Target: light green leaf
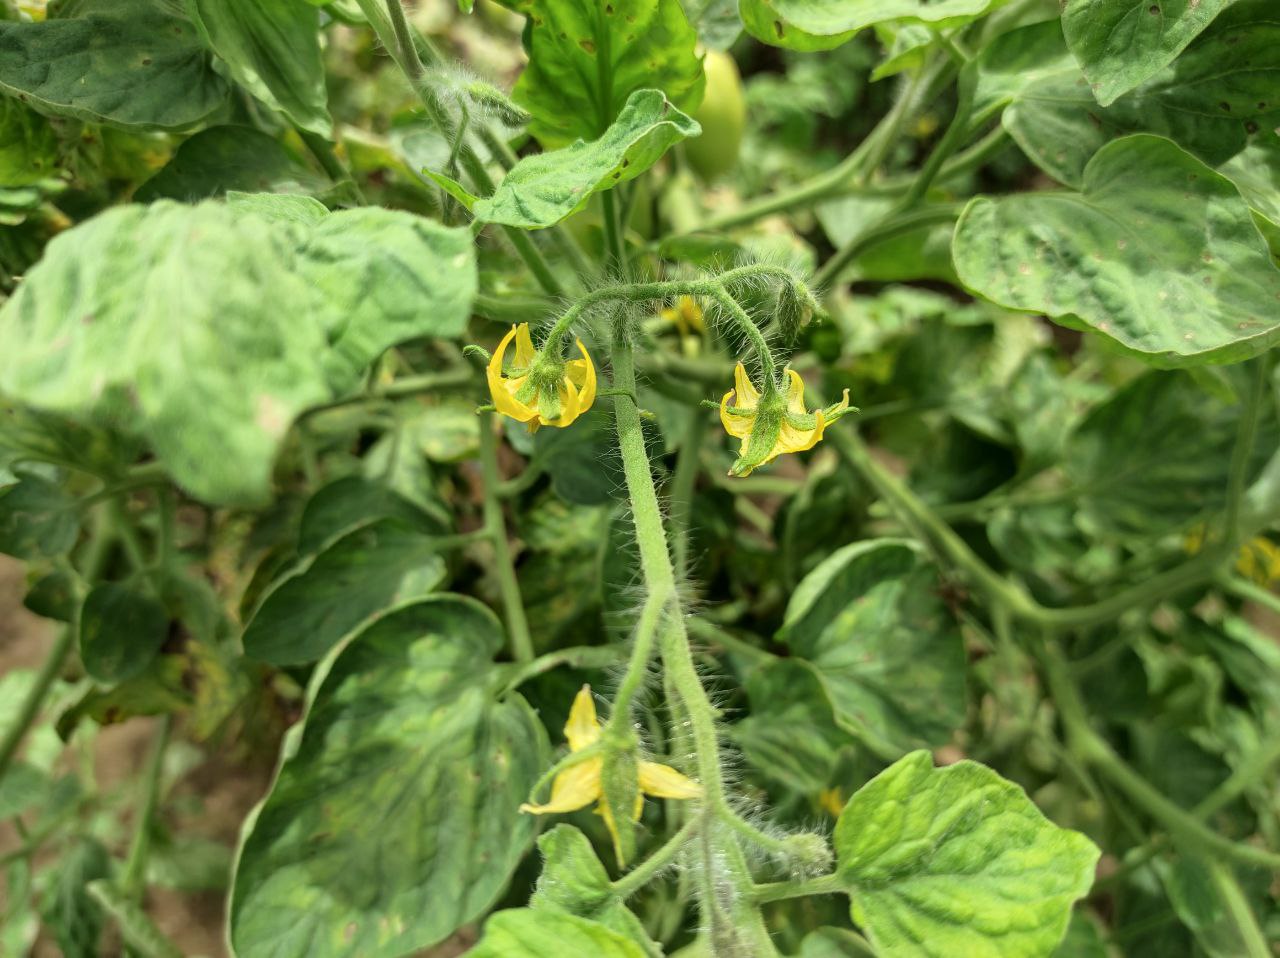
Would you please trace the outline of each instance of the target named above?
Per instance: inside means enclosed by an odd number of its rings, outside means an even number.
[[[1079,62],[1099,104],[1107,107],[1119,97],[1162,70],[1230,4],[1233,0],[1067,0],[1062,15],[1063,30],[1072,53]]]
[[[937,572],[910,543],[900,540],[873,540],[846,546],[827,558],[803,579],[791,596],[779,638],[812,664],[834,707],[837,724],[863,739],[880,753],[894,755],[920,744],[943,745],[965,718],[964,666],[965,657],[959,629],[937,592]]]
[[[297,0],[183,0],[183,5],[192,21],[197,25],[216,54],[227,63],[233,78],[265,103],[283,112],[295,125],[324,137],[332,136],[332,121],[328,113],[324,66],[319,41],[319,11]]]
[[[276,665],[294,665],[315,661],[373,616],[391,607],[431,593],[444,581],[447,567],[429,537],[398,519],[383,519],[352,531],[281,581],[268,593],[243,634],[246,655]]]
[[[803,51],[825,50],[839,46],[867,27],[895,21],[929,25],[937,29],[960,26],[986,14],[1000,0],[858,0],[740,0],[739,8],[746,30],[761,41],[772,45]]]
[[[169,617],[164,605],[154,598],[120,583],[105,582],[97,585],[87,595],[79,616],[79,647],[85,669],[93,679],[108,684],[123,682],[141,673],[159,651],[168,636]]]
[[[268,496],[275,453],[298,412],[354,388],[364,367],[388,346],[417,336],[454,336],[464,328],[476,282],[472,242],[466,230],[452,230],[408,213],[369,208],[319,216],[315,201],[302,197],[267,197],[270,206],[312,210],[313,226],[252,213],[261,203],[180,205],[167,201],[114,208],[56,237],[0,313],[0,336],[16,346],[0,352],[0,390],[32,407],[110,423],[135,423],[177,482],[199,497],[214,502],[260,502]]]
[[[0,97],[0,181],[6,189],[36,184],[57,173],[59,148],[57,136],[47,119],[12,97]]]
[[[1243,149],[1251,136],[1280,123],[1280,20],[1259,7],[1240,7],[1217,22],[1170,65],[1106,107],[1099,107],[1067,49],[1057,20],[1037,24],[1005,34],[983,53],[977,98],[982,112],[1007,102],[1001,122],[1030,159],[1059,181],[1079,189],[1089,158],[1108,141],[1130,133],[1147,132],[1167,136],[1210,165],[1217,166]]]
[[[79,515],[76,501],[56,484],[34,473],[21,473],[16,483],[0,488],[0,552],[22,559],[32,559],[62,555],[74,546],[79,530]]]
[[[543,868],[530,903],[531,910],[575,915],[600,924],[640,947],[649,958],[661,958],[661,949],[649,939],[640,921],[613,892],[608,875],[587,838],[581,831],[567,824],[559,824],[538,839],[538,847],[543,857]]]
[[[524,908],[499,911],[486,922],[484,936],[479,944],[467,953],[470,958],[560,958],[571,955],[590,956],[594,958],[646,958],[640,946],[597,922],[561,912]]]
[[[1091,412],[1066,441],[1062,463],[1072,486],[1082,491],[1074,504],[1075,517],[1097,536],[1147,537],[1181,530],[1224,506],[1231,453],[1237,432],[1240,405],[1202,389],[1189,373],[1151,371],[1133,381]],[[1264,416],[1248,475],[1255,475],[1280,442],[1275,416]],[[1243,375],[1232,376],[1237,385],[1243,386]]]
[[[933,45],[937,35],[935,31],[924,25],[910,22],[902,23],[878,23],[875,28],[877,36],[885,50],[885,57],[872,72],[870,79],[874,82],[910,69],[915,69],[923,64],[928,51]]]
[[[294,156],[275,138],[254,128],[241,126],[217,126],[197,133],[182,144],[169,162],[135,192],[134,198],[141,203],[163,198],[170,198],[189,202],[221,195],[234,190],[257,192],[309,192],[324,189],[325,183]]]
[[[1034,192],[998,199],[979,197],[970,203],[957,224],[953,252],[958,276],[968,288],[1006,307],[1036,312],[1071,323],[1076,320],[1114,339],[1151,364],[1169,366],[1242,360],[1268,349],[1280,336],[1280,276],[1245,204],[1233,184],[1166,139],[1137,134],[1110,142],[1096,154],[1085,169],[1082,193]]]
[[[314,226],[329,215],[329,209],[322,203],[313,197],[294,194],[252,193],[236,191],[228,191],[225,197],[227,207],[240,212],[254,213],[273,223],[293,223],[305,226]]]
[[[738,0],[682,0],[682,4],[688,19],[695,29],[702,47],[709,50],[727,51],[742,32],[742,24],[738,14]]]
[[[248,828],[241,850],[232,894],[230,935],[239,958],[306,958],[399,956],[431,945],[490,909],[531,844],[538,820],[517,810],[544,766],[549,749],[542,726],[520,695],[495,698],[502,676],[490,661],[502,644],[501,628],[492,614],[473,600],[443,595],[392,613],[363,632],[337,656],[312,701],[295,751],[287,754],[270,795]]]
[[[475,200],[442,175],[428,174],[469,207],[478,221],[534,229],[550,227],[584,206],[590,196],[639,176],[657,162],[672,144],[701,132],[698,123],[674,107],[659,90],[635,91],[604,135],[593,142],[578,141],[566,148],[522,158],[500,183],[492,197]]]
[[[1088,892],[1100,852],[1084,835],[1054,826],[1031,802],[1021,788],[982,765],[967,760],[936,770],[927,751],[910,753],[856,792],[841,814],[834,833],[838,873],[852,899],[852,916],[884,958],[949,958],[959,955],[1015,957],[1049,954],[1065,933],[1073,902]]]
[[[35,766],[21,760],[16,760],[7,766],[4,776],[0,778],[0,818],[7,820],[25,813],[31,808],[44,804],[53,784],[48,774]]]
[[[21,100],[40,112],[133,129],[184,130],[197,126],[225,107],[228,91],[227,83],[213,71],[208,55],[193,25],[160,0],[81,0],[69,19],[51,19],[38,23],[0,22],[0,90]]]
[[[658,88],[679,110],[692,111],[702,99],[704,79],[700,58],[694,52],[697,37],[678,0],[503,0],[509,6],[530,18],[526,38],[530,61],[513,90],[513,99],[533,114],[528,129],[546,149],[565,146],[579,139],[593,141],[604,135],[635,91]]]
[[[1253,211],[1256,222],[1261,218],[1267,222],[1259,224],[1265,234],[1268,227],[1280,236],[1280,134],[1273,133],[1262,136],[1220,168],[1219,172],[1231,179]],[[1280,245],[1272,241],[1272,253],[1280,257]]]

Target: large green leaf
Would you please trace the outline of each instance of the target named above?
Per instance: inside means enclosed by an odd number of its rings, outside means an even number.
[[[641,90],[634,92],[604,135],[590,143],[579,140],[566,148],[533,155],[523,159],[505,176],[492,197],[477,199],[452,180],[439,174],[429,174],[440,185],[470,208],[477,221],[534,229],[550,227],[584,206],[592,195],[639,176],[657,162],[670,146],[687,137],[700,135],[700,124],[674,107],[660,90]]]
[[[985,15],[1000,0],[740,0],[739,8],[746,30],[764,43],[803,51],[826,50],[842,44],[867,27],[893,21],[927,24],[939,29],[963,25]]]
[[[398,519],[383,519],[352,531],[291,573],[268,594],[244,632],[245,654],[279,666],[314,662],[371,617],[393,606],[425,595],[436,589],[445,578],[446,564],[429,537]]]
[[[967,760],[936,770],[927,751],[908,754],[854,794],[839,817],[834,834],[839,876],[852,898],[852,916],[884,958],[949,958],[959,955],[1008,956],[1048,955],[1065,933],[1073,902],[1089,890],[1100,851],[1083,835],[1053,825],[1018,787],[984,766]]]
[[[0,22],[0,91],[17,97],[40,112],[135,129],[183,130],[199,125],[225,106],[229,87],[214,71],[208,54],[194,26],[161,0],[80,0],[67,19],[51,19],[38,23]]]
[[[135,191],[134,198],[141,203],[163,198],[192,201],[223,195],[229,191],[272,192],[318,191],[324,188],[324,181],[293,156],[276,138],[251,127],[239,126],[217,126],[197,133],[182,144],[167,165]]]
[[[779,638],[813,665],[834,707],[837,723],[884,753],[898,753],[921,744],[944,745],[965,715],[964,652],[959,629],[937,591],[938,572],[910,543],[900,540],[873,540],[845,546],[818,565],[793,591]]]
[[[234,79],[263,101],[281,111],[300,128],[328,137],[332,132],[332,121],[328,113],[325,76],[319,37],[319,10],[297,0],[183,0],[184,8],[218,56],[227,62]]]
[[[16,483],[0,488],[0,552],[22,559],[33,559],[60,555],[68,551],[75,544],[80,524],[76,501],[53,482],[33,473],[20,473]]]
[[[1141,134],[1112,141],[1097,152],[1084,171],[1083,192],[1042,192],[972,200],[957,224],[953,252],[958,275],[966,287],[1006,307],[1042,313],[1052,318],[1080,322],[1112,338],[1156,366],[1238,361],[1268,349],[1280,336],[1280,275],[1243,199],[1231,182],[1164,138]]]
[[[1062,16],[1063,29],[1072,52],[1080,64],[1098,102],[1104,107],[1163,69],[1230,4],[1233,0],[1066,0]]]
[[[604,135],[635,91],[657,88],[679,109],[690,111],[701,101],[704,83],[701,59],[693,52],[698,37],[677,0],[506,0],[507,5],[529,17],[526,39],[530,61],[513,90],[514,99],[533,114],[528,130],[547,148],[563,147],[579,139],[591,141]]]
[[[493,615],[473,600],[443,595],[395,612],[368,628],[338,655],[317,689],[300,734],[291,743],[270,794],[247,828],[236,869],[230,916],[231,941],[239,958],[306,958],[399,956],[431,945],[488,911],[531,844],[537,820],[517,810],[544,766],[549,748],[542,726],[519,694],[498,698],[502,674],[490,661],[502,644],[501,628]]]
[[[215,502],[263,501],[268,495],[275,453],[297,412],[355,387],[360,371],[385,348],[412,337],[457,335],[465,326],[476,279],[470,235],[403,212],[367,208],[325,215],[316,212],[311,223],[259,216],[253,205],[208,202],[192,207],[163,202],[114,208],[56,237],[0,313],[0,335],[14,347],[0,352],[0,391],[28,405],[115,424],[129,423],[146,437],[175,479],[197,496]],[[273,202],[296,199],[318,206],[306,197],[266,197]]]
[[[467,953],[472,958],[564,958],[569,955],[596,958],[646,958],[646,953],[640,946],[602,924],[570,914],[539,909],[524,908],[499,911],[486,923],[484,936],[479,944]]]
[[[1251,136],[1271,129],[1280,119],[1280,20],[1258,7],[1242,6],[1225,15],[1171,64],[1105,108],[1098,105],[1068,51],[1057,20],[1036,24],[1005,34],[983,53],[977,99],[980,113],[1007,104],[1002,116],[1003,125],[1033,161],[1057,180],[1077,188],[1082,185],[1084,168],[1093,154],[1109,140],[1129,133],[1146,132],[1168,136],[1210,165],[1217,166],[1243,149]]]
[[[1152,371],[1135,380],[1093,410],[1068,439],[1063,454],[1064,470],[1079,492],[1075,517],[1097,536],[1153,536],[1183,529],[1197,519],[1203,520],[1225,504],[1229,465],[1236,436],[1240,406],[1202,388],[1189,373]],[[1280,441],[1274,415],[1265,415],[1248,474],[1255,475]],[[1243,376],[1235,376],[1238,385],[1244,387]]]

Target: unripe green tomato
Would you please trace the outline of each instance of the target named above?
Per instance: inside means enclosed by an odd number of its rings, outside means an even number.
[[[746,110],[740,74],[732,57],[721,51],[709,51],[704,58],[706,81],[704,100],[693,116],[702,126],[702,136],[685,141],[685,152],[690,165],[705,180],[713,180],[725,174],[736,165],[743,136]]]

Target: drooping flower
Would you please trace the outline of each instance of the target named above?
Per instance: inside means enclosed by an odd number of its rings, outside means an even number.
[[[742,440],[739,456],[729,471],[730,476],[743,476],[780,455],[811,449],[822,437],[826,426],[851,410],[846,389],[840,403],[809,413],[804,406],[804,382],[793,369],[787,369],[788,388],[785,396],[769,382],[764,391],[756,390],[741,362],[735,367],[735,387],[724,395],[720,404],[721,420],[728,434]],[[735,405],[728,405],[732,397]]]
[[[520,811],[535,814],[555,814],[575,811],[595,802],[600,803],[597,808],[612,836],[621,861],[618,832],[613,810],[609,806],[602,781],[605,765],[605,756],[603,751],[561,771],[553,780],[549,802],[542,804],[521,804]],[[690,799],[702,796],[702,787],[670,766],[646,761],[637,761],[636,766],[639,787],[633,808],[626,810],[632,821],[638,821],[642,810],[644,794],[662,798]],[[564,731],[571,753],[581,752],[600,743],[603,729],[597,717],[589,685],[584,685],[576,695]]]
[[[487,380],[495,408],[500,413],[527,424],[531,433],[541,425],[567,427],[593,404],[597,389],[596,371],[590,356],[580,340],[575,341],[583,358],[565,361],[538,352],[533,346],[528,323],[515,325],[504,337],[488,363]],[[513,338],[516,343],[514,359],[508,372],[503,371],[504,355]]]
[[[682,295],[677,298],[674,306],[664,307],[660,311],[661,318],[675,325],[681,337],[705,333],[706,325],[702,308],[694,296]]]

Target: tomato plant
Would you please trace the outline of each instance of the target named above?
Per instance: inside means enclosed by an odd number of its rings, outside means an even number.
[[[0,545],[23,584],[0,680],[0,954],[164,956],[223,949],[242,958],[425,955],[740,958],[857,956],[1271,956],[1280,942],[1280,598],[1280,372],[1280,22],[1272,0],[478,0],[446,5],[369,0],[0,0]],[[145,745],[110,773],[122,733]]]

